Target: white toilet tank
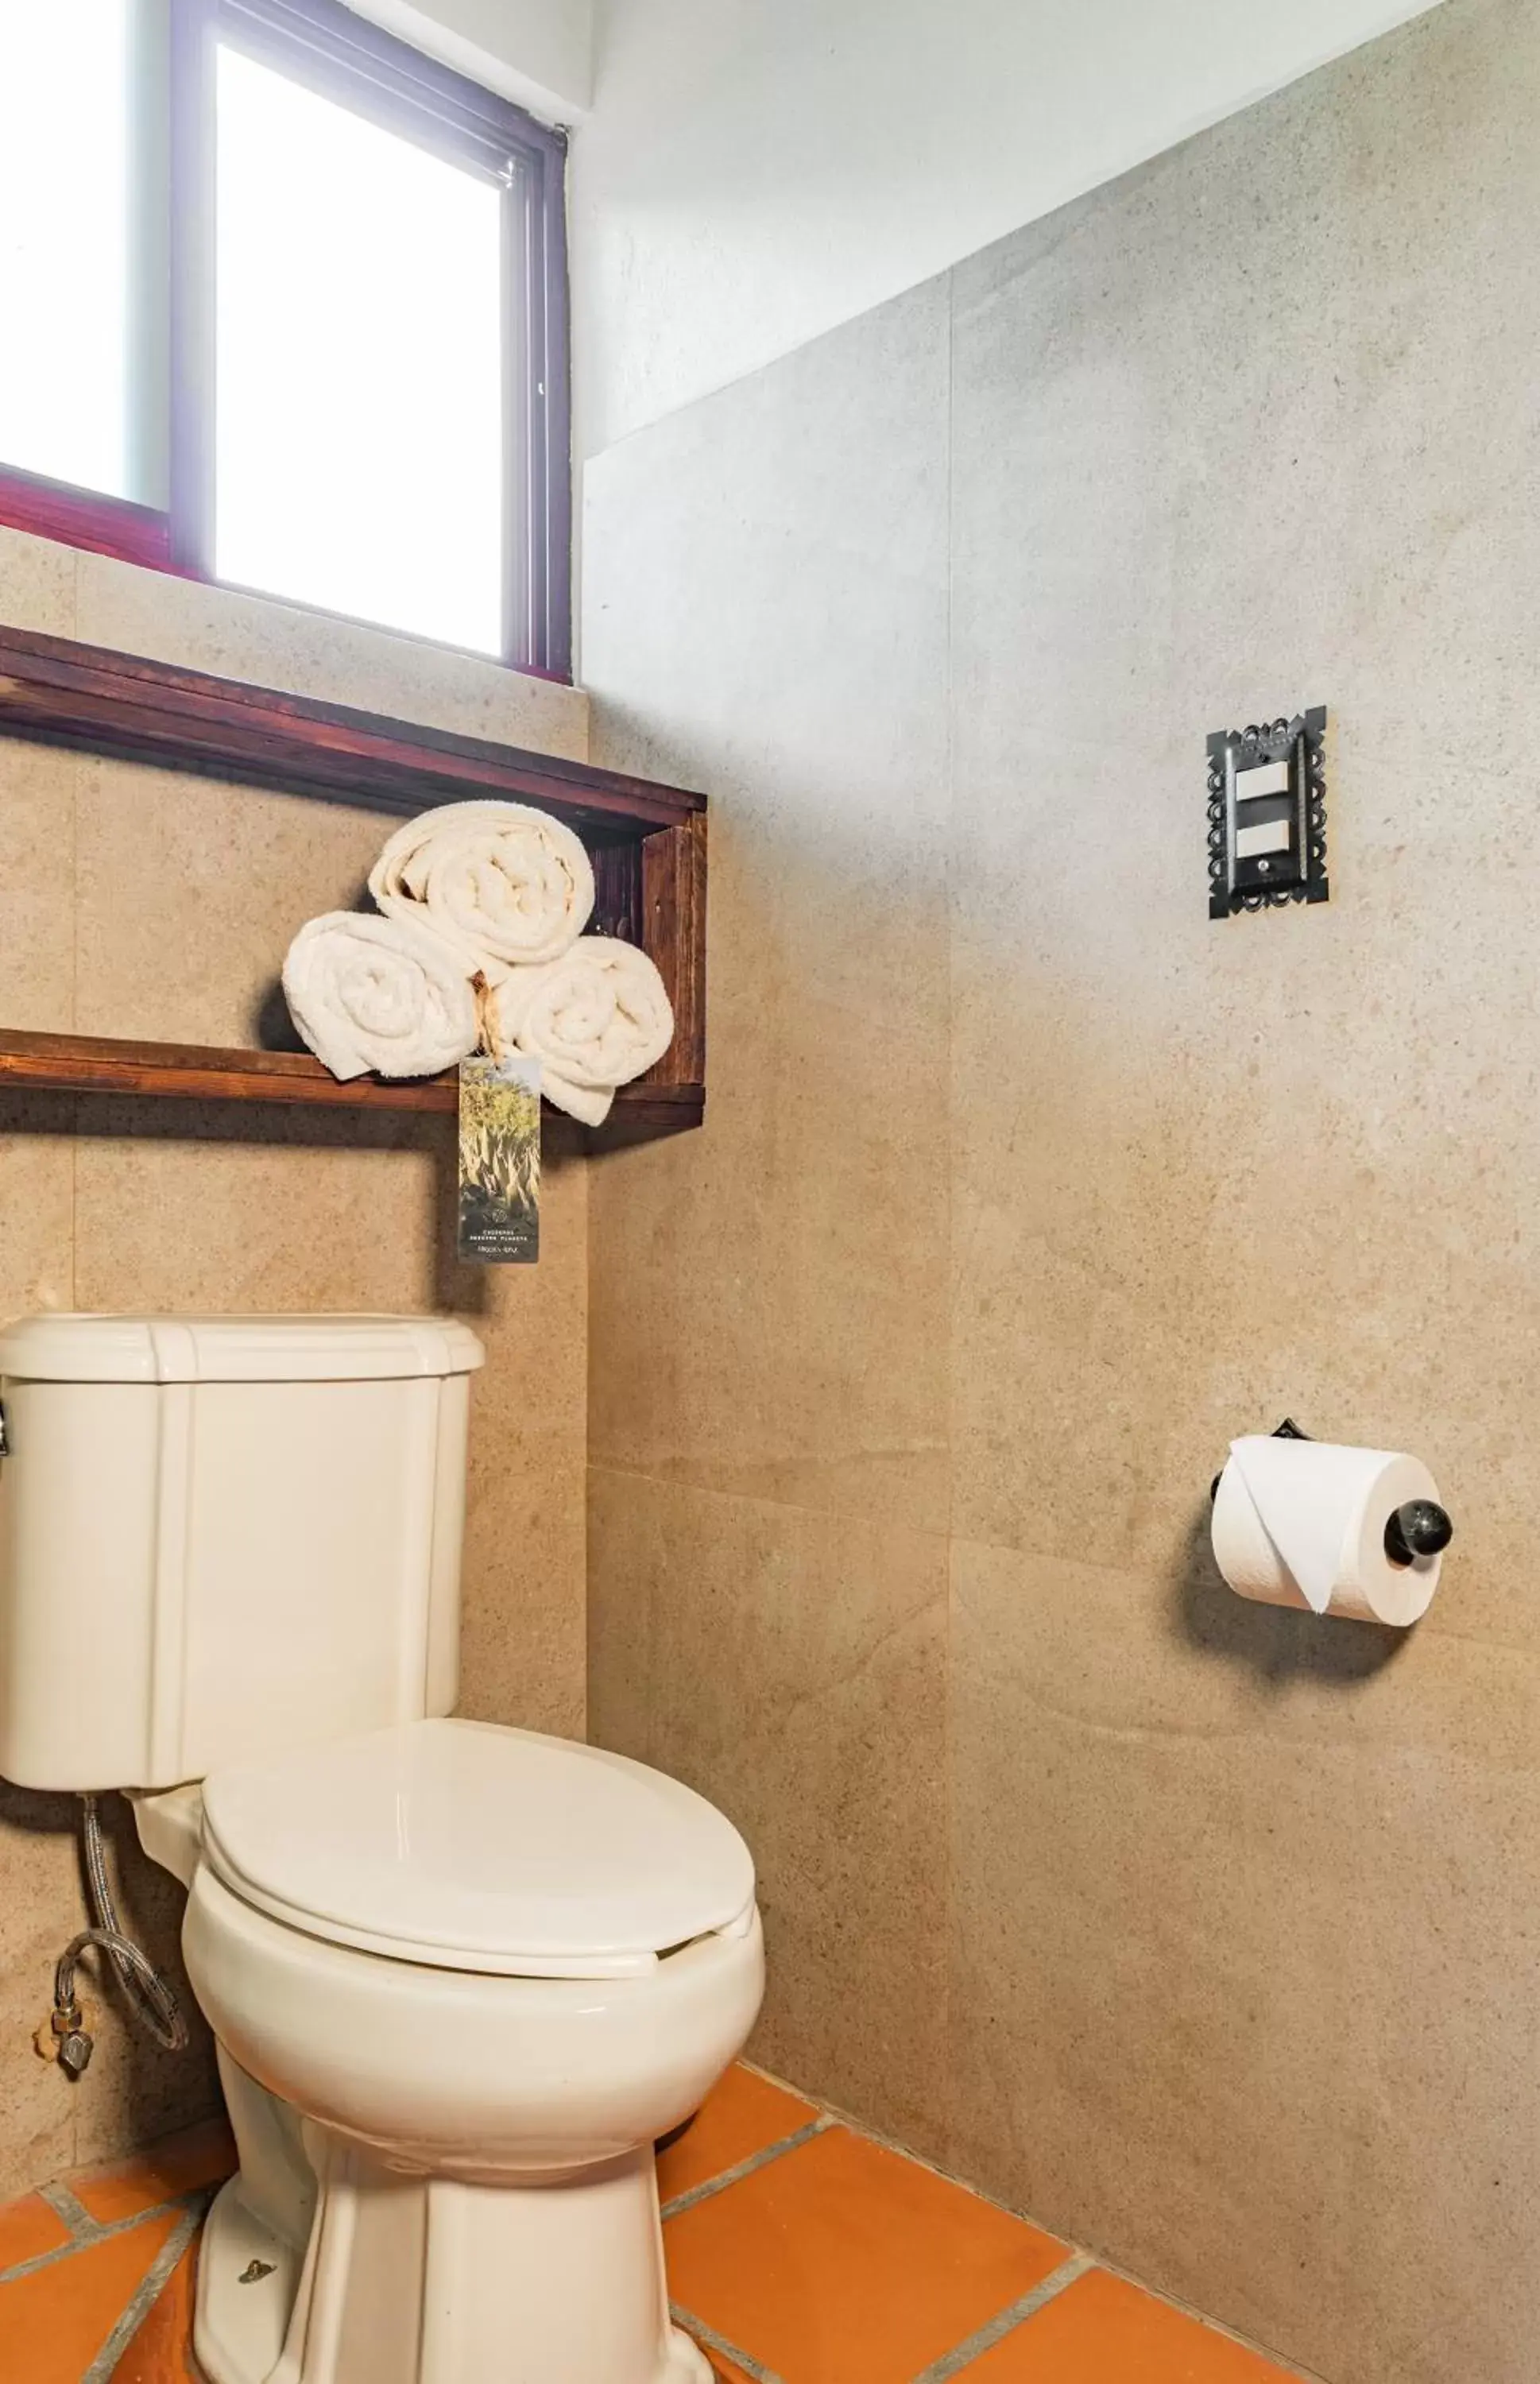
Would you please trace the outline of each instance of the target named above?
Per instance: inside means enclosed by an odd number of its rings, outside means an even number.
[[[202,1778],[212,1767],[322,1738],[449,1711],[455,1700],[469,1373],[484,1361],[480,1343],[455,1321],[414,1317],[285,1316],[207,1319],[46,1314],[0,1326],[0,1777],[38,1789],[159,1788]]]

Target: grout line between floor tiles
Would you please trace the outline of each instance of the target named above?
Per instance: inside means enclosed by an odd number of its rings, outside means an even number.
[[[702,2345],[730,2360],[752,2379],[752,2384],[783,2384],[783,2380],[776,2372],[760,2363],[679,2304],[670,2303],[670,2312],[675,2323],[683,2328]],[[87,2378],[85,2384],[93,2384],[93,2379]]]
[[[829,2114],[824,2113],[789,2134],[770,2143],[716,2176],[679,2193],[662,2205],[661,2216],[667,2220],[729,2188],[837,2124]]]
[[[137,2228],[171,2211],[181,2211],[197,2219],[210,2196],[205,2188],[143,2209],[112,2222],[93,2223],[92,2233],[31,2257],[0,2272],[0,2287],[18,2282]]]
[[[1087,2254],[1074,2254],[1037,2286],[916,2376],[913,2384],[946,2384],[989,2349],[1019,2328],[1097,2265]]]
[[[108,2384],[122,2356],[197,2232],[204,2211],[201,2199],[199,2204],[187,2209],[145,2274],[103,2346],[83,2375],[81,2384]]]
[[[67,2184],[56,2180],[38,2189],[39,2196],[50,2206],[68,2228],[73,2243],[81,2246],[93,2241],[103,2231],[102,2222],[96,2221]]]

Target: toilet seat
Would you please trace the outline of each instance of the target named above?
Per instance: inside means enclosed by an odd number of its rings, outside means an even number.
[[[241,1900],[315,1938],[436,1968],[530,1978],[615,1978],[653,1970],[661,1954],[709,1934],[745,1934],[753,1922],[754,1872],[749,1851],[732,1824],[690,1789],[626,1757],[535,1733],[451,1719],[404,1724],[213,1772],[203,1786],[203,1855],[211,1870]]]

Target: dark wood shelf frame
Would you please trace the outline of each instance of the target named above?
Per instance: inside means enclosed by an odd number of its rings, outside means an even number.
[[[704,1103],[705,797],[690,790],[61,639],[0,627],[0,734],[404,815],[460,800],[509,799],[546,808],[579,834],[593,861],[599,897],[590,931],[622,935],[640,946],[659,967],[676,1012],[676,1036],[668,1053],[642,1078],[620,1090],[612,1120],[590,1138],[600,1146],[700,1124]],[[453,1076],[394,1084],[368,1076],[341,1084],[309,1054],[117,1041],[111,1038],[0,1032],[0,1086],[424,1111],[454,1108]]]
[[[0,1030],[0,1088],[106,1094],[415,1113],[453,1112],[457,1105],[457,1076],[452,1072],[424,1079],[391,1081],[368,1075],[340,1082],[311,1054]],[[584,1130],[591,1143],[628,1142],[700,1124],[703,1112],[703,1089],[697,1084],[660,1084],[640,1080],[619,1088],[611,1116],[602,1128]]]

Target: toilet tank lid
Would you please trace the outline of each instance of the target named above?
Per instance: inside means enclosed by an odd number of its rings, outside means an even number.
[[[453,1319],[425,1316],[319,1314],[185,1317],[55,1312],[20,1318],[0,1326],[0,1376],[14,1380],[107,1383],[343,1381],[447,1376],[475,1371],[484,1363],[483,1347],[470,1330]]]

